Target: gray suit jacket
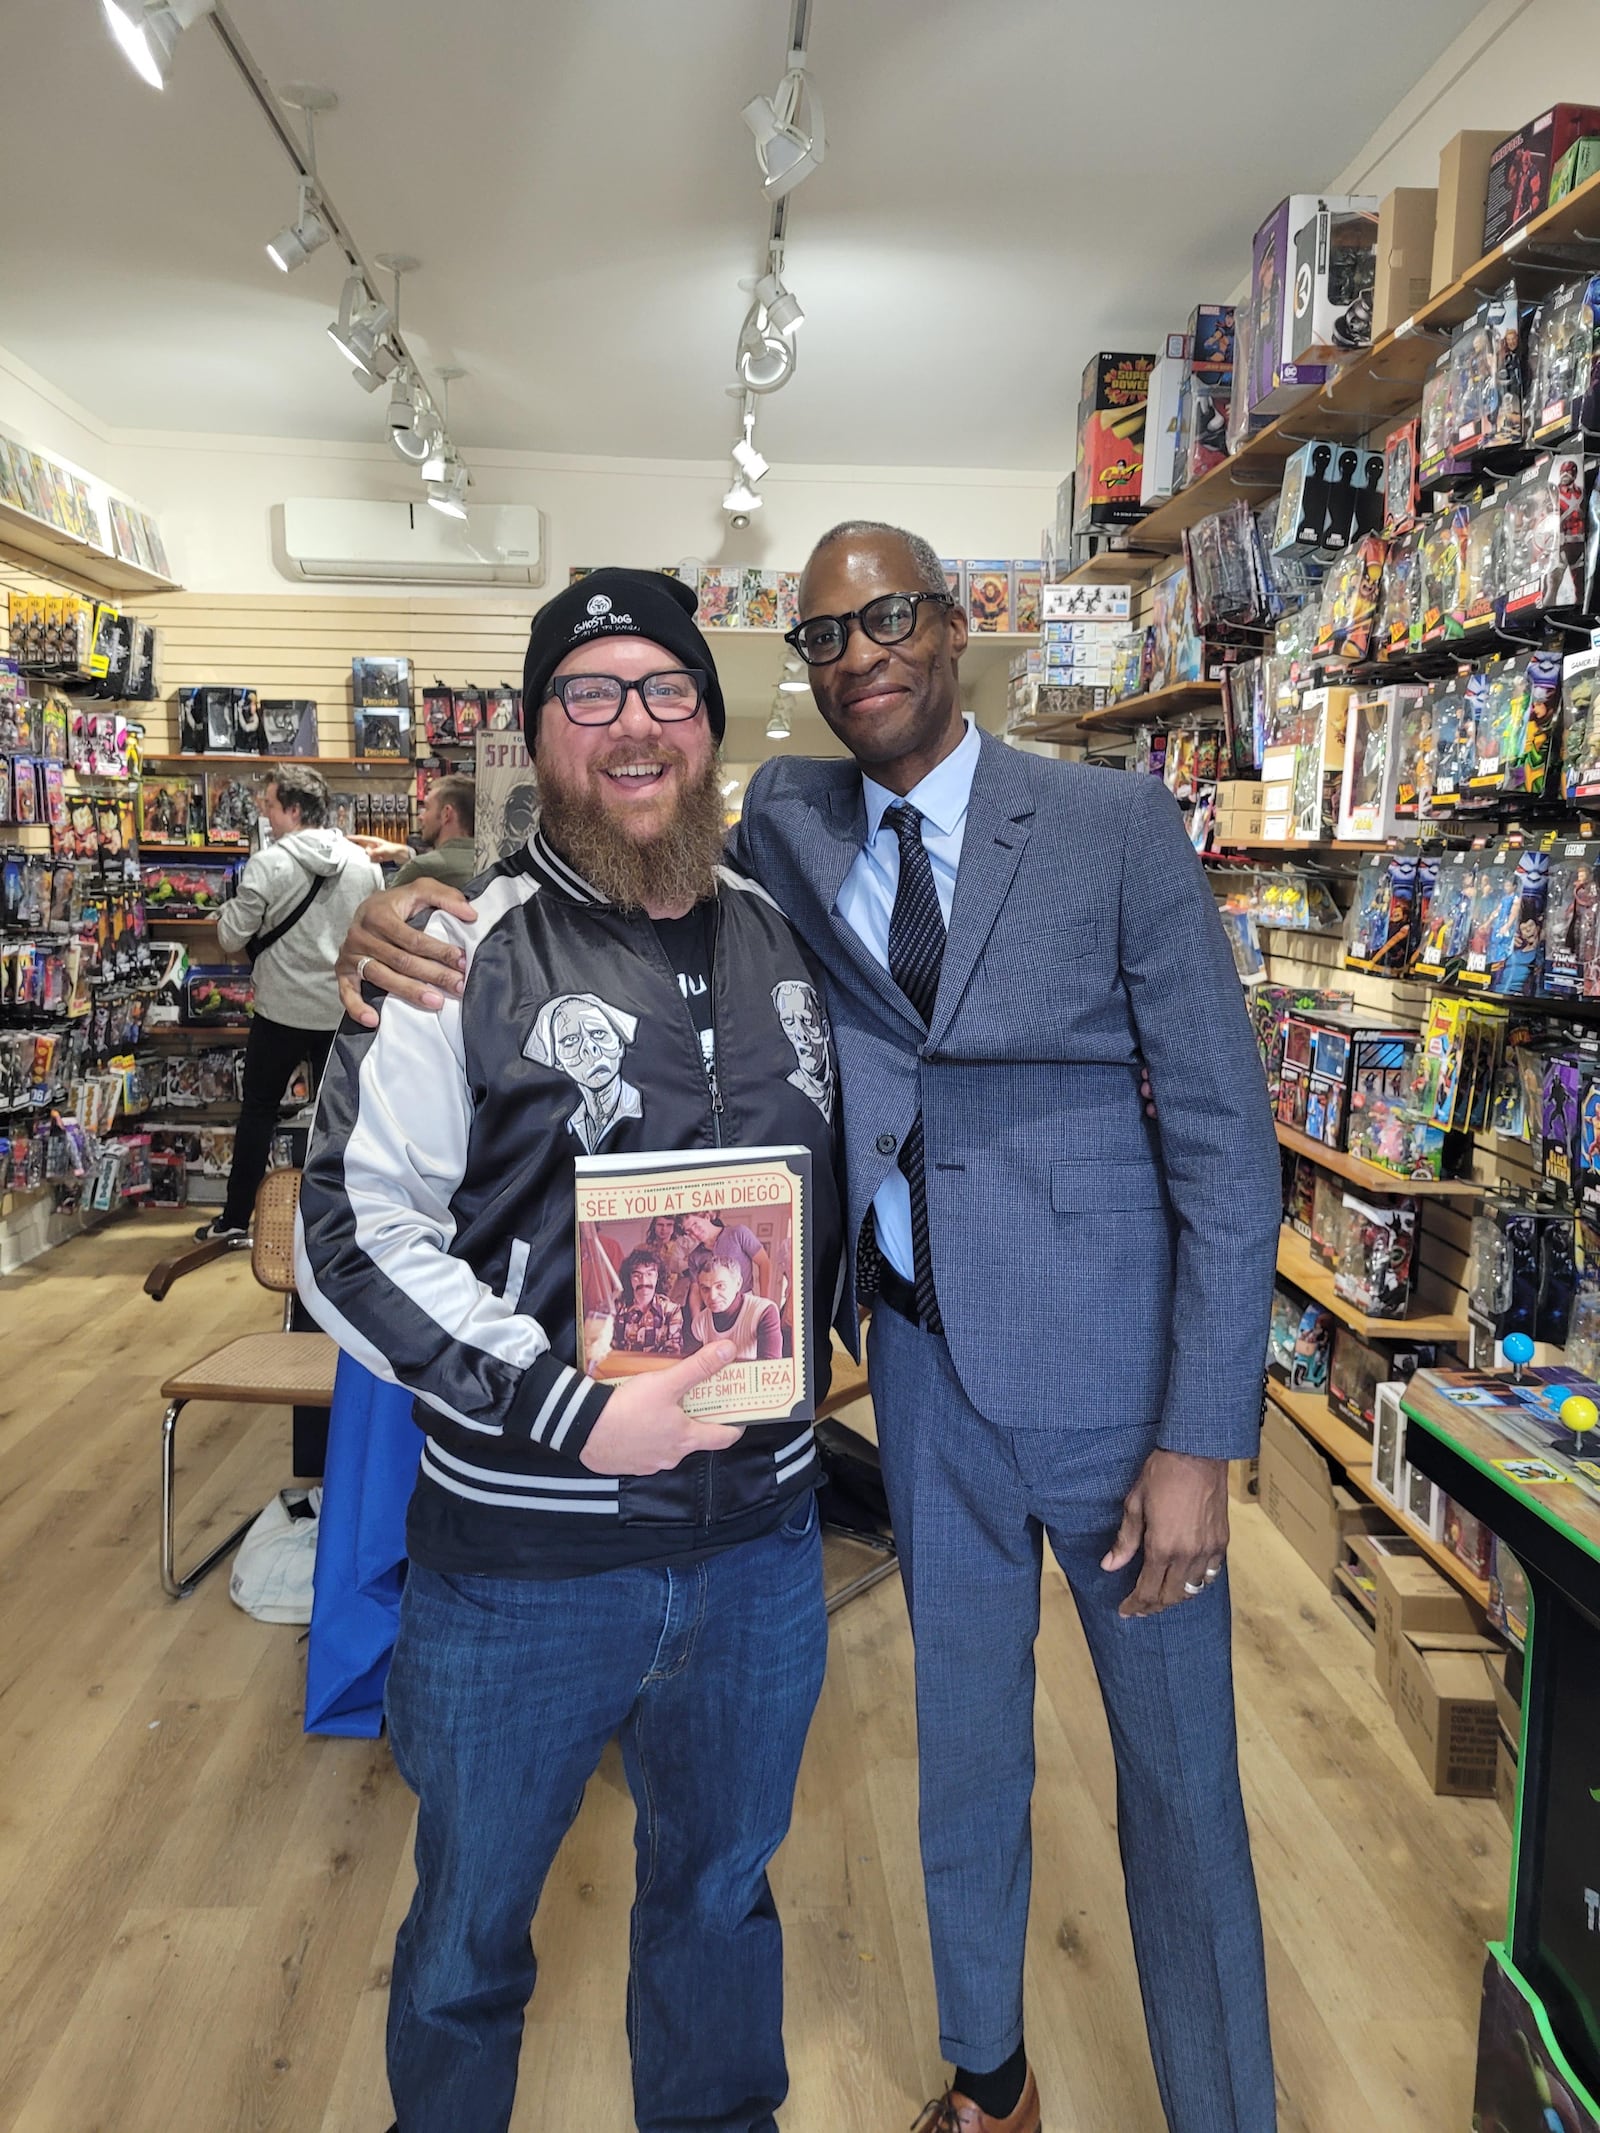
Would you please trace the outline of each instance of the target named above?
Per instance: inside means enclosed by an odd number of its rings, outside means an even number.
[[[1159,780],[1025,756],[982,736],[935,1012],[927,1030],[833,906],[866,832],[860,772],[846,761],[770,759],[749,784],[740,834],[740,863],[766,886],[823,964],[840,1065],[852,1242],[919,1109],[924,1116],[931,1255],[950,1357],[970,1400],[995,1422],[1042,1431],[1156,1423],[1163,1447],[1218,1458],[1255,1452],[1280,1206],[1280,1164],[1262,1072],[1239,982],[1207,882],[1175,804]],[[1147,1119],[1137,1084],[1148,1062],[1160,1118]]]

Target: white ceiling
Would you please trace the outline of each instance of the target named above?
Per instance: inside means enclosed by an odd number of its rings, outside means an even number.
[[[1098,346],[1143,346],[1240,280],[1252,227],[1284,192],[1327,182],[1478,10],[1479,1],[1144,0],[1125,11],[1089,0],[814,0],[811,67],[824,97],[831,150],[824,168],[792,196],[788,278],[808,310],[796,380],[765,407],[760,442],[774,461],[1058,468],[1069,461],[1079,370]],[[404,324],[419,354],[470,371],[451,408],[461,445],[657,457],[721,457],[733,428],[723,384],[767,217],[739,107],[781,74],[789,7],[773,0],[230,0],[233,17],[269,79],[326,82],[342,100],[318,135],[322,175],[366,253],[406,249],[426,263],[408,289]],[[369,441],[382,418],[324,340],[343,271],[333,245],[285,280],[262,249],[295,201],[290,170],[205,23],[184,36],[164,95],[137,80],[105,33],[98,0],[7,0],[3,343],[108,424]],[[916,291],[923,317],[908,328],[895,298]]]

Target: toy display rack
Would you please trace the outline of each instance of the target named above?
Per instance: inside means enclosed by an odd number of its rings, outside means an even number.
[[[1407,1510],[1379,1490],[1372,1473],[1373,1446],[1369,1439],[1334,1413],[1325,1394],[1291,1390],[1277,1380],[1268,1378],[1266,1390],[1271,1403],[1334,1460],[1351,1487],[1380,1507],[1415,1543],[1432,1564],[1481,1607],[1488,1606],[1488,1585],[1445,1545],[1437,1540]]]
[[[1449,330],[1469,318],[1485,294],[1514,272],[1520,279],[1536,273],[1554,285],[1582,270],[1582,259],[1551,257],[1551,247],[1591,246],[1600,254],[1600,178],[1598,174],[1521,228],[1391,332],[1351,358],[1318,393],[1304,399],[1201,478],[1162,502],[1127,532],[1127,549],[1101,552],[1067,576],[1067,583],[1099,583],[1148,576],[1181,550],[1183,531],[1231,504],[1241,492],[1260,502],[1281,485],[1283,467],[1308,434],[1355,441],[1409,411],[1420,398],[1423,380]]]

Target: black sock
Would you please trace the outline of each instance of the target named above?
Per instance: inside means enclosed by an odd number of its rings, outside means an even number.
[[[957,2067],[952,2085],[954,2089],[972,2100],[986,2116],[1002,2120],[1015,2111],[1022,2096],[1026,2078],[1025,2043],[1019,2042],[1017,2048],[1000,2066],[985,2074],[976,2074],[964,2068]]]

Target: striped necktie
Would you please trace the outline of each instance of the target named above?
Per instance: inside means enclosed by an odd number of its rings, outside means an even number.
[[[889,930],[889,974],[925,1024],[931,1023],[946,940],[946,928],[922,832],[923,818],[918,810],[902,800],[886,810],[882,821],[894,830],[899,846],[899,877]],[[920,1111],[902,1144],[898,1160],[910,1191],[915,1292],[919,1316],[931,1331],[942,1332],[931,1263],[922,1117]]]

